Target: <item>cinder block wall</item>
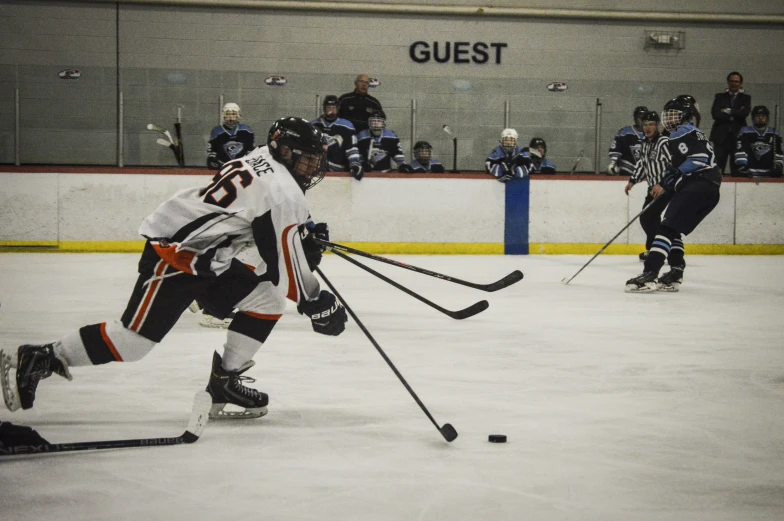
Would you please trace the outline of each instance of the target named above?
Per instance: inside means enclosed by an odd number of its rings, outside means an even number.
[[[387,110],[389,127],[401,136],[406,153],[410,152],[412,98],[418,107],[415,138],[430,140],[438,157],[451,167],[451,140],[440,128],[448,123],[459,136],[458,168],[480,170],[487,152],[493,148],[503,127],[505,102],[510,102],[509,120],[526,143],[533,136],[543,137],[559,170],[568,171],[581,150],[586,154],[579,171],[593,171],[596,102],[602,102],[601,166],[606,166],[606,149],[615,131],[630,122],[632,109],[641,104],[660,110],[666,99],[689,92],[701,103],[704,130],[711,126],[709,111],[714,92],[724,89],[727,71],[742,70],[754,104],[781,105],[784,76],[780,65],[784,46],[784,27],[538,20],[471,17],[427,17],[185,7],[102,3],[5,0],[0,10],[0,163],[13,163],[14,88],[20,88],[22,163],[116,164],[117,82],[124,97],[125,165],[174,165],[170,150],[155,144],[156,135],[144,129],[148,122],[172,128],[178,106],[182,107],[187,163],[203,166],[208,132],[218,121],[219,97],[241,104],[244,120],[263,141],[271,121],[285,115],[316,116],[316,96],[351,91],[353,77],[361,71],[381,80],[374,92]],[[784,3],[775,0],[735,1],[664,1],[642,6],[614,0],[493,1],[492,6],[763,14],[784,15]],[[416,63],[410,56],[410,45],[416,41],[433,42],[506,43],[498,65],[492,55],[487,63]],[[645,29],[686,31],[684,50],[644,49]],[[82,73],[78,80],[59,79],[58,72],[72,67]],[[285,87],[265,86],[264,79],[273,75],[285,76]],[[569,87],[564,93],[548,93],[547,84],[563,80]],[[452,0],[429,3],[464,6],[474,2]]]

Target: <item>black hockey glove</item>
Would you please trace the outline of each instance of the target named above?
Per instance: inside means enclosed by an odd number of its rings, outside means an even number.
[[[299,313],[307,315],[311,319],[313,330],[318,333],[331,336],[339,336],[345,329],[345,324],[347,321],[347,316],[345,308],[336,299],[329,291],[322,290],[316,300],[303,302],[297,308]]]
[[[224,163],[222,161],[218,160],[216,156],[214,155],[210,155],[207,159],[207,168],[213,170],[220,170],[222,167]]]
[[[401,173],[413,173],[413,170],[411,166],[407,164],[404,163],[399,165],[398,170]]]
[[[307,228],[308,234],[302,241],[303,248],[308,265],[312,272],[320,263],[322,258],[322,254],[325,248],[316,242],[315,238],[325,241],[329,241],[329,231],[327,223],[318,223],[311,227]]]
[[[681,177],[680,171],[676,168],[671,167],[667,172],[660,183],[661,186],[668,192],[675,192],[675,186],[677,182]]]
[[[500,166],[501,172],[501,176],[499,176],[498,180],[503,183],[506,183],[513,179],[514,176],[509,165],[506,163],[501,163]]]
[[[38,432],[30,427],[19,425],[15,425],[9,422],[4,422],[0,421],[0,448],[9,448],[18,446],[35,445],[45,445],[50,443],[40,436]]]
[[[362,166],[360,163],[352,163],[350,166],[350,173],[356,180],[360,180],[363,178],[364,174]]]

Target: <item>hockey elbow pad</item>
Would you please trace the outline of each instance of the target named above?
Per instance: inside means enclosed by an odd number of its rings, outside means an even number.
[[[307,315],[311,320],[313,329],[316,333],[332,336],[339,336],[345,329],[345,324],[347,320],[346,310],[338,300],[328,291],[322,290],[317,299],[300,303],[297,309],[299,313]]]

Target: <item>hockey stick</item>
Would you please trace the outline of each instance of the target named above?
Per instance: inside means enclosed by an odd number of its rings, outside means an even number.
[[[147,124],[147,129],[153,131],[158,132],[164,135],[168,138],[169,142],[170,143],[174,144],[174,141],[169,131],[162,128],[152,123]]]
[[[332,252],[339,257],[355,265],[386,282],[398,289],[431,307],[452,318],[458,320],[465,319],[480,313],[489,307],[489,303],[485,300],[480,301],[464,309],[456,311],[451,311],[440,306],[414,292],[354,259],[338,251],[333,249]]]
[[[420,399],[380,346],[358,318],[342,296],[338,292],[335,288],[318,267],[315,270],[328,286],[333,293],[343,304],[347,311],[395,374],[418,405],[448,443],[457,439],[458,434],[452,425],[447,423],[440,427],[434,418]]]
[[[450,171],[453,173],[458,173],[457,166],[457,138],[450,127],[445,124],[442,129],[452,138],[453,144],[453,169]]]
[[[157,138],[156,141],[159,145],[165,146],[171,149],[174,154],[176,160],[179,166],[179,158],[177,146],[173,143],[172,142],[168,142],[165,140],[161,138]]]
[[[661,195],[656,197],[634,217],[609,241],[586,263],[570,278],[563,278],[561,281],[562,284],[567,285],[597,257],[616,239],[627,229],[644,213],[648,210]]]
[[[201,435],[207,423],[212,402],[210,395],[205,390],[195,394],[192,412],[186,431],[181,435],[176,437],[160,438],[149,438],[84,442],[32,445],[21,445],[6,447],[0,447],[0,457],[5,456],[81,451],[144,447],[163,446],[195,443]]]
[[[488,284],[480,284],[469,282],[408,264],[368,253],[356,249],[322,240],[314,237],[315,241],[333,252],[337,251],[354,254],[367,258],[413,271],[422,274],[476,289],[488,292],[494,292],[510,286],[523,279],[524,275],[518,269],[495,282]]]
[[[177,107],[177,119],[175,124],[175,128],[177,140],[176,142],[177,150],[178,162],[179,166],[184,167],[185,165],[184,151],[182,135],[181,122],[181,107]]]
[[[571,170],[571,174],[574,174],[578,165],[580,161],[584,156],[584,150],[581,150],[578,156],[575,161]]]

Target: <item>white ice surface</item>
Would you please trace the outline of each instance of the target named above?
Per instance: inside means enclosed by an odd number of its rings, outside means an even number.
[[[623,282],[641,271],[633,257],[601,256],[566,287],[559,282],[587,262],[588,256],[398,257],[423,267],[477,282],[490,282],[519,267],[525,280],[499,293],[484,293],[370,261],[373,267],[446,307],[457,309],[486,298],[491,308],[474,318],[456,322],[333,256],[325,257],[322,267],[440,424],[451,423],[460,434],[455,443],[446,443],[355,324],[338,338],[319,336],[291,307],[256,357],[255,386],[271,394],[270,413],[260,420],[210,422],[200,441],[190,445],[0,459],[0,519],[88,521],[257,519],[281,521],[554,520],[587,521],[776,521],[784,518],[784,257],[691,257],[680,294],[624,294]],[[41,383],[34,410],[15,413],[0,410],[0,420],[30,425],[52,442],[180,435],[188,422],[192,396],[206,385],[212,352],[222,345],[225,332],[198,327],[198,317],[186,312],[174,330],[148,357],[137,363],[74,368],[72,383],[55,376]],[[50,342],[80,326],[120,317],[135,278],[137,255],[78,254],[0,254],[0,346]],[[508,444],[488,444],[490,433],[507,434]]]

